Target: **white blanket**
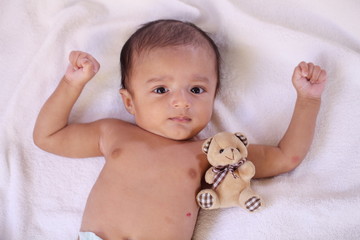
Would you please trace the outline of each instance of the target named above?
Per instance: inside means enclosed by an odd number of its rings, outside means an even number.
[[[201,135],[205,137],[222,130],[241,131],[247,134],[251,143],[276,144],[286,129],[291,117],[296,94],[291,82],[291,77],[294,67],[302,60],[316,62],[328,71],[328,83],[324,94],[313,144],[308,155],[301,165],[292,172],[268,179],[254,181],[253,188],[264,198],[266,205],[261,211],[251,214],[238,208],[210,211],[201,211],[193,239],[198,240],[261,239],[360,239],[360,97],[360,2],[356,0],[287,1],[275,0],[264,1],[228,0],[162,0],[122,1],[112,0],[74,1],[13,0],[0,2],[0,71],[1,75],[0,98],[0,240],[59,240],[76,238],[87,196],[103,165],[103,158],[83,159],[70,159],[49,154],[35,147],[32,141],[32,131],[39,110],[64,73],[69,52],[75,49],[91,52],[103,66],[94,80],[89,83],[74,108],[70,120],[83,122],[108,117],[116,117],[131,121],[131,116],[124,111],[118,92],[120,83],[119,53],[123,44],[132,32],[142,23],[161,18],[172,18],[191,21],[213,34],[221,49],[224,64],[222,88],[216,102],[214,115],[210,125]]]

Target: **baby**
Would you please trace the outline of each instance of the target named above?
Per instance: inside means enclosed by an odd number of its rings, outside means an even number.
[[[209,166],[201,147],[203,140],[198,140],[194,137],[209,123],[213,110],[214,99],[219,86],[220,67],[220,56],[216,45],[207,34],[193,24],[174,20],[159,20],[144,25],[133,34],[123,47],[121,55],[122,88],[120,92],[125,107],[134,117],[136,124],[129,123],[118,119],[105,119],[83,124],[68,122],[71,110],[86,84],[99,70],[100,66],[96,59],[87,53],[76,51],[71,52],[69,58],[70,63],[63,78],[40,112],[34,130],[34,142],[43,150],[66,157],[79,158],[105,156],[105,164],[88,198],[80,230],[79,239],[125,240],[191,240],[199,210],[195,198],[200,186],[202,177]],[[273,176],[292,170],[303,160],[312,142],[316,120],[326,79],[326,72],[319,67],[311,63],[301,62],[294,70],[292,81],[297,93],[297,98],[292,119],[285,134],[277,146],[250,145],[248,158],[255,164],[257,178]]]

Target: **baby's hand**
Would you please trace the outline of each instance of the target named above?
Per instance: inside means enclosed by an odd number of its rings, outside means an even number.
[[[308,63],[302,62],[295,68],[293,75],[292,80],[294,86],[297,91],[298,95],[307,98],[320,99],[325,86],[326,78],[326,71],[322,69],[318,66],[312,63]]]
[[[100,65],[94,57],[87,53],[79,51],[72,51],[69,56],[69,61],[70,63],[66,71],[65,76],[65,80],[70,84],[73,86],[78,86],[83,87],[98,71],[100,67]]]

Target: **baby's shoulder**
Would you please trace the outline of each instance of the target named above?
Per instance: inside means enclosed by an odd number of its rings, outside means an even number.
[[[104,154],[109,151],[109,147],[110,147],[115,144],[116,145],[122,146],[125,142],[129,141],[129,138],[134,135],[134,134],[137,130],[137,126],[129,122],[124,121],[119,119],[112,118],[108,118],[106,119],[102,119],[97,121],[99,125],[100,133],[99,146],[100,144],[101,149]]]
[[[125,134],[129,131],[133,131],[137,128],[139,128],[136,125],[129,122],[124,121],[124,120],[112,118],[107,118],[105,119],[101,119],[97,121],[99,123],[102,137],[107,137],[105,136],[111,135],[111,133],[121,132],[124,134]]]

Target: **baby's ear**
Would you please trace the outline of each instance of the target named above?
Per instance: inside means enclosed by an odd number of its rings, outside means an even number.
[[[212,139],[212,137],[208,138],[204,143],[203,142],[202,149],[205,154],[208,154],[208,152]]]
[[[130,114],[134,115],[135,113],[135,111],[133,105],[133,101],[131,93],[126,89],[120,89],[119,92],[122,98],[123,102],[124,105],[126,109]]]
[[[243,134],[239,132],[234,133],[235,136],[240,139],[240,141],[246,146],[244,147],[248,147],[248,142],[247,137]]]

